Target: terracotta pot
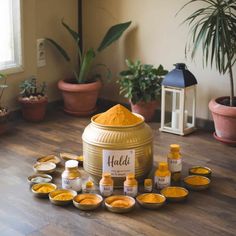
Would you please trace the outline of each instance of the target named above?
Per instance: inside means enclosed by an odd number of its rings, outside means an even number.
[[[64,111],[72,115],[79,116],[87,116],[93,114],[96,110],[97,109],[96,104],[100,89],[101,89],[102,85],[102,84],[100,80],[98,80],[94,82],[85,84],[79,84],[73,83],[73,79],[68,79],[66,80],[60,80],[58,83],[58,88],[61,90],[64,101]]]
[[[151,101],[149,102],[139,102],[135,104],[134,104],[131,102],[130,101],[131,105],[132,112],[137,113],[143,116],[146,122],[147,122],[151,121],[154,117],[155,113],[155,109],[156,110],[158,106],[158,102],[156,101]]]
[[[214,122],[215,128],[215,130],[214,137],[218,140],[224,143],[232,145],[236,145],[236,107],[231,107],[222,105],[218,102],[229,97],[220,97],[216,99],[212,99],[209,104],[209,109],[211,110]]]
[[[44,97],[38,100],[25,100],[21,98],[23,97],[19,97],[18,100],[20,102],[21,106],[22,114],[24,119],[28,121],[37,122],[41,121],[44,119],[46,112],[46,108],[48,101],[47,97]]]
[[[1,116],[0,117],[0,135],[4,134],[5,133],[9,130],[9,120],[10,112],[8,111],[7,113]]]

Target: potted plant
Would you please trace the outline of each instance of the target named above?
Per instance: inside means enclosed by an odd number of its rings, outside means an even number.
[[[5,133],[8,129],[9,119],[9,115],[10,113],[7,107],[4,107],[2,104],[2,100],[5,89],[9,86],[5,83],[7,82],[7,76],[3,74],[0,74],[0,134],[1,134]]]
[[[48,98],[45,94],[46,87],[46,83],[44,82],[40,84],[38,84],[37,79],[34,77],[29,78],[31,79],[25,80],[20,84],[20,89],[21,89],[20,93],[20,97],[18,99],[21,105],[23,118],[28,121],[37,122],[41,121],[44,119],[46,111],[46,107],[48,102]]]
[[[75,41],[77,48],[79,62],[75,69],[70,64],[71,60],[68,54],[65,49],[52,39],[47,38],[46,40],[50,42],[60,53],[63,57],[70,65],[72,69],[73,74],[73,78],[66,78],[58,82],[58,87],[61,91],[63,96],[64,102],[64,111],[67,113],[78,116],[86,116],[91,114],[96,111],[96,103],[98,95],[102,85],[100,80],[101,76],[97,74],[89,76],[94,60],[97,54],[102,51],[110,45],[115,41],[120,38],[124,31],[130,26],[131,22],[122,23],[113,26],[108,30],[96,51],[92,48],[90,48],[83,53],[79,45],[80,37],[78,33],[72,29],[62,20],[62,24],[64,28],[68,31]],[[104,66],[108,71],[108,78],[110,74],[109,68],[103,64],[99,64],[96,66]]]
[[[145,121],[150,121],[154,118],[155,111],[158,105],[158,99],[160,99],[161,84],[164,76],[169,72],[164,69],[161,64],[157,69],[153,65],[143,64],[138,60],[134,62],[130,60],[126,59],[126,64],[129,70],[125,70],[120,73],[120,79],[117,81],[120,85],[120,94],[124,94],[124,97],[129,99],[131,106],[132,111],[136,113],[141,114],[145,119]]]
[[[209,104],[209,109],[211,110],[215,126],[215,131],[214,135],[216,139],[225,143],[236,145],[236,99],[234,93],[234,89],[233,66],[236,61],[236,17],[235,13],[236,7],[235,0],[192,0],[183,6],[184,9],[188,5],[197,2],[201,2],[205,4],[201,7],[184,20],[191,26],[190,33],[190,40],[187,44],[192,50],[191,57],[194,58],[196,51],[200,48],[202,48],[203,56],[203,64],[212,66],[214,63],[219,72],[224,74],[228,72],[230,80],[230,95],[212,99]]]

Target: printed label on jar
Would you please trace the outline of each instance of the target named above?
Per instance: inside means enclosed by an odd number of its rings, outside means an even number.
[[[128,174],[131,173],[135,173],[135,151],[134,149],[126,150],[105,150],[104,148],[103,153],[103,173],[106,172],[111,173],[112,178],[113,177],[124,177]]]
[[[72,179],[62,178],[62,188],[66,189],[70,189],[78,192],[81,191],[82,187],[82,185],[81,178]]]
[[[137,186],[124,186],[124,195],[131,196],[132,197],[136,197],[137,196],[138,188]]]
[[[113,194],[113,186],[111,185],[100,185],[100,190],[101,194],[105,197],[109,196]]]
[[[155,184],[158,190],[159,189],[160,189],[170,186],[170,176],[161,177],[159,176],[155,176]]]
[[[182,161],[181,157],[180,159],[173,159],[169,158],[168,161],[169,170],[172,172],[180,172],[182,169]]]
[[[147,192],[152,192],[152,186],[144,186],[144,191]]]

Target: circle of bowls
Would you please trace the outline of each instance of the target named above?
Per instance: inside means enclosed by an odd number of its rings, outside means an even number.
[[[77,192],[73,190],[65,189],[57,189],[49,193],[49,199],[51,202],[52,203],[59,206],[64,206],[69,204],[72,203],[73,199],[77,194]],[[63,193],[70,193],[72,196],[73,197],[69,200],[56,200],[53,198],[59,194],[62,194]]]
[[[184,183],[186,187],[190,190],[198,191],[208,189],[210,185],[211,181],[210,179],[204,176],[194,175],[190,175],[184,178]],[[207,184],[201,185],[196,185],[190,184],[186,182],[188,178],[189,179],[195,177],[197,177],[195,176],[206,179],[208,182]]]
[[[158,195],[158,198],[159,196],[162,200],[161,202],[153,203],[146,202],[142,201],[142,197],[146,196],[144,195],[149,195],[150,193],[143,193],[145,194],[138,195],[136,199],[141,206],[148,209],[157,209],[164,205],[164,204],[166,200],[165,196],[161,195],[162,194],[152,193],[150,194]]]
[[[113,196],[107,197],[105,200],[105,205],[108,211],[115,213],[125,213],[129,212],[133,210],[135,205],[135,199],[133,197],[122,195],[115,195]],[[114,201],[116,200],[124,200],[129,201],[130,205],[129,207],[114,207],[111,205],[110,204]]]
[[[51,183],[36,183],[38,184],[34,184],[31,188],[31,190],[34,195],[34,196],[42,198],[44,198],[48,197],[49,193],[57,189],[57,186],[55,184]],[[51,191],[46,193],[37,192],[36,188],[37,189],[41,186],[51,186],[55,188]]]
[[[54,172],[56,168],[56,164],[51,162],[45,162],[41,163],[37,163],[33,166],[33,170],[37,173],[42,174],[47,174],[52,173]],[[46,165],[51,167],[49,168],[42,169],[43,165],[44,166]],[[41,169],[39,171],[38,167],[40,167],[41,165]]]
[[[165,195],[166,200],[173,202],[178,202],[186,200],[189,194],[189,192],[186,188],[174,186],[169,186],[171,187],[167,187],[161,190],[161,193],[164,197]],[[182,189],[186,194],[183,196],[166,196],[165,191],[168,189],[177,189],[175,188]]]
[[[84,194],[79,194],[74,197],[73,199],[73,203],[75,207],[81,210],[86,211],[94,210],[96,209],[102,204],[103,198],[102,196],[98,194],[88,193],[82,193]],[[79,202],[85,199],[96,199],[97,201],[97,203],[95,204],[82,204]]]
[[[35,181],[34,183],[33,179],[37,177],[45,178],[44,183],[48,183],[52,181],[52,176],[47,174],[35,174],[30,176],[27,178],[27,179],[30,185],[31,186],[35,184],[39,183],[41,182],[37,182]],[[42,181],[41,183],[43,183]]]

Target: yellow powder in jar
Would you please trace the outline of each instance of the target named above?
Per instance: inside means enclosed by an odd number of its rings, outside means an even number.
[[[54,190],[55,190],[55,187],[50,185],[44,185],[42,186],[41,186],[37,189],[34,190],[38,193],[49,193]]]
[[[95,122],[103,125],[116,126],[127,126],[136,124],[142,121],[143,120],[139,117],[135,115],[122,105],[119,104],[114,106],[105,112],[99,115],[95,120]]]
[[[160,203],[164,201],[164,198],[159,195],[150,193],[151,194],[146,194],[144,195],[139,198],[142,202],[149,203]]]
[[[202,176],[199,176],[195,175],[197,176],[192,176],[185,179],[185,182],[190,185],[194,185],[198,186],[205,185],[209,184],[209,180],[206,178]]]
[[[170,188],[163,189],[162,194],[166,197],[174,197],[172,198],[179,197],[183,197],[187,195],[187,193],[184,189],[176,187],[168,187]]]
[[[73,195],[70,193],[61,193],[52,198],[55,200],[64,201],[68,201],[73,199]]]
[[[210,171],[205,168],[201,167],[197,167],[192,169],[191,168],[191,173],[198,174],[208,174],[209,172]]]
[[[122,200],[116,200],[111,203],[109,204],[113,207],[122,208],[128,208],[130,205],[128,201]]]

